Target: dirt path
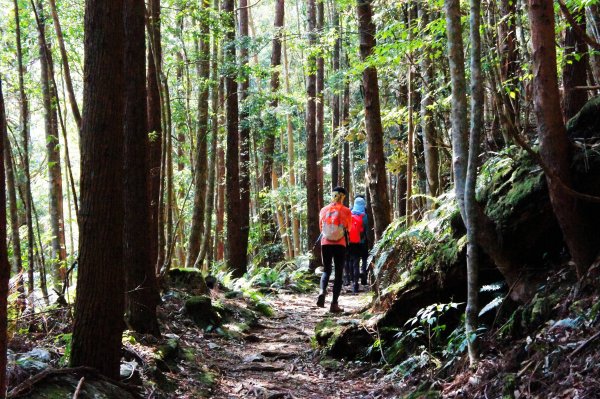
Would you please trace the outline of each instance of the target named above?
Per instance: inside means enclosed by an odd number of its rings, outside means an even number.
[[[315,325],[325,318],[333,316],[327,310],[315,307],[316,294],[280,294],[271,301],[277,312],[276,317],[260,319],[260,327],[251,329],[249,339],[242,343],[228,341],[218,342],[213,351],[210,363],[220,369],[220,377],[213,393],[213,398],[357,398],[382,398],[395,396],[386,394],[385,386],[375,375],[376,370],[369,364],[354,362],[321,362],[321,355],[310,345]],[[339,303],[345,310],[345,314],[335,317],[339,319],[352,318],[351,314],[365,305],[369,299],[366,294],[342,294]]]

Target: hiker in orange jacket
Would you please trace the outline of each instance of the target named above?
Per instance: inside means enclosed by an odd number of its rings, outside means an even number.
[[[333,295],[330,307],[330,312],[335,313],[340,313],[344,310],[338,306],[338,300],[342,285],[342,277],[345,260],[345,255],[347,243],[347,235],[350,228],[352,218],[350,209],[343,205],[344,198],[346,197],[346,190],[342,187],[335,187],[333,190],[333,197],[330,204],[321,209],[319,217],[319,223],[321,231],[321,250],[324,269],[321,277],[320,286],[320,292],[317,301],[317,306],[324,307],[327,291],[327,287],[332,271],[332,262],[335,266],[335,275],[333,289]]]

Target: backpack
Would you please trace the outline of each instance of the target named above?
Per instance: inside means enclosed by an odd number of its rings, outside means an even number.
[[[363,219],[364,214],[354,214],[353,212],[349,235],[349,239],[350,243],[360,243],[361,239],[361,234],[364,232]]]
[[[324,216],[322,222],[322,227],[321,231],[324,238],[330,241],[338,241],[343,238],[345,233],[343,224],[341,220],[341,205],[331,205],[326,208]]]

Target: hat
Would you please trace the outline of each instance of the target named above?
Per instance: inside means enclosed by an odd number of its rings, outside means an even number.
[[[347,195],[347,191],[342,187],[340,186],[336,186],[338,187],[333,188],[332,192],[336,192],[341,193],[345,195]]]

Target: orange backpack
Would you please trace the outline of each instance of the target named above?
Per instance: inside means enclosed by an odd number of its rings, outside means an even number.
[[[333,204],[328,206],[325,210],[325,214],[322,221],[322,226],[321,230],[324,238],[330,241],[338,241],[344,237],[344,227],[341,218],[341,207],[344,205],[338,204]]]
[[[364,230],[363,221],[363,214],[356,214],[352,213],[352,221],[349,234],[349,239],[350,243],[360,243],[361,239],[361,235]]]

